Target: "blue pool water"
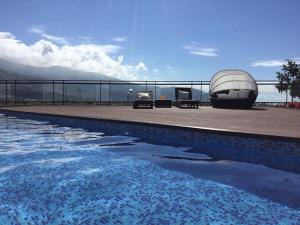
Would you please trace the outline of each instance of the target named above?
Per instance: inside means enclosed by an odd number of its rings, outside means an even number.
[[[293,192],[288,187],[296,188],[300,179],[299,175],[270,169],[259,165],[250,165],[227,162],[217,162],[205,155],[187,152],[189,149],[143,143],[136,138],[123,136],[111,136],[98,132],[90,132],[80,129],[58,126],[31,120],[24,120],[0,115],[0,224],[6,225],[13,224],[252,224],[300,224],[300,209],[290,204],[288,197],[299,198],[297,190]],[[232,173],[236,171],[264,171],[268,174],[273,174],[277,179],[268,181],[272,182],[270,190],[275,188],[277,182],[290,182],[287,186],[287,190],[291,192],[285,199],[278,198],[278,193],[273,194],[274,199],[266,193],[258,191],[251,184],[251,177],[238,182],[233,177],[214,174],[209,176],[209,171],[219,171],[217,167],[226,174],[229,169]],[[285,192],[279,188],[279,194]],[[206,171],[201,176],[201,170]],[[204,169],[209,166],[209,170]]]

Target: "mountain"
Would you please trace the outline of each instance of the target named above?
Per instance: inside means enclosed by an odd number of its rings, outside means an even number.
[[[74,70],[69,68],[57,66],[49,67],[38,67],[27,65],[20,64],[3,59],[0,58],[0,80],[118,80],[114,78],[106,75],[96,73],[80,71],[78,70]]]
[[[99,84],[83,84],[79,83],[75,84],[65,84],[63,89],[62,83],[55,83],[55,101],[63,101],[61,100],[70,101],[101,102],[108,102],[110,97],[110,102],[124,102],[133,100],[137,92],[146,90],[145,85],[139,85],[131,83],[127,83],[123,85],[117,84],[111,84],[110,87],[106,84],[101,85],[101,93]],[[37,67],[11,62],[4,59],[0,59],[0,80],[80,80],[111,80],[118,81],[118,79],[102,74],[80,71],[57,66],[53,67]],[[53,96],[52,93],[53,91],[52,84],[45,84],[17,83],[17,101],[52,101]],[[158,98],[162,95],[169,99],[174,100],[175,96],[175,91],[173,87],[156,86],[156,97]],[[208,94],[197,89],[193,89],[193,95],[197,100],[201,94],[202,97],[202,101],[208,101]],[[15,96],[14,84],[10,83],[8,86],[8,99],[14,102]],[[6,99],[5,95],[6,91],[3,89],[4,85],[0,85],[0,99]],[[155,88],[154,86],[148,85],[148,89],[154,92]],[[133,95],[128,96],[129,89],[133,89]]]

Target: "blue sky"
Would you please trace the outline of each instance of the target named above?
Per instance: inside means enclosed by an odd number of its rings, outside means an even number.
[[[0,42],[0,50],[5,53],[0,56],[27,64],[42,66],[60,65],[69,67],[80,65],[77,69],[104,73],[124,79],[197,80],[209,80],[213,74],[219,70],[229,68],[236,68],[248,71],[257,79],[275,79],[275,73],[284,59],[293,59],[300,62],[300,21],[299,17],[300,5],[300,0],[189,0],[185,1],[175,0],[109,0],[105,1],[53,0],[34,1],[0,0],[0,32],[4,33]],[[26,47],[30,48],[30,52],[22,57],[12,52],[26,52]],[[49,56],[45,55],[45,49],[52,49]],[[43,51],[37,59],[34,51]],[[67,60],[63,54],[69,54]]]

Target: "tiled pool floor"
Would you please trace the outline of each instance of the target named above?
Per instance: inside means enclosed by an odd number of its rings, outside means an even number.
[[[22,120],[4,116],[0,116],[0,224],[156,224],[300,224],[300,210],[271,200],[232,185],[227,181],[218,180],[220,175],[208,176],[201,175],[198,164],[207,165],[211,163],[216,165],[228,162],[212,162],[210,158],[200,154],[196,155],[197,160],[180,159],[180,158],[195,157],[194,153],[183,153],[187,149],[155,145],[139,142],[134,138],[121,136],[106,136],[100,133],[87,132],[83,130],[57,126],[29,120]],[[283,177],[289,176],[290,182],[299,182],[299,175],[279,171]],[[235,171],[234,166],[223,167]],[[193,167],[197,169],[193,173],[189,170]],[[263,170],[257,166],[259,172]]]

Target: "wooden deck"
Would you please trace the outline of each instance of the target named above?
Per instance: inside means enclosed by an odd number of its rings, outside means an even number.
[[[210,107],[199,107],[199,109],[158,108],[150,109],[133,109],[127,106],[19,106],[17,107],[1,107],[0,109],[6,109],[16,111],[43,113],[49,114],[73,116],[101,119],[108,119],[149,123],[173,125],[180,126],[232,131],[243,133],[249,133],[289,137],[300,138],[300,110],[294,109],[270,108],[255,108],[250,110],[217,109]]]

